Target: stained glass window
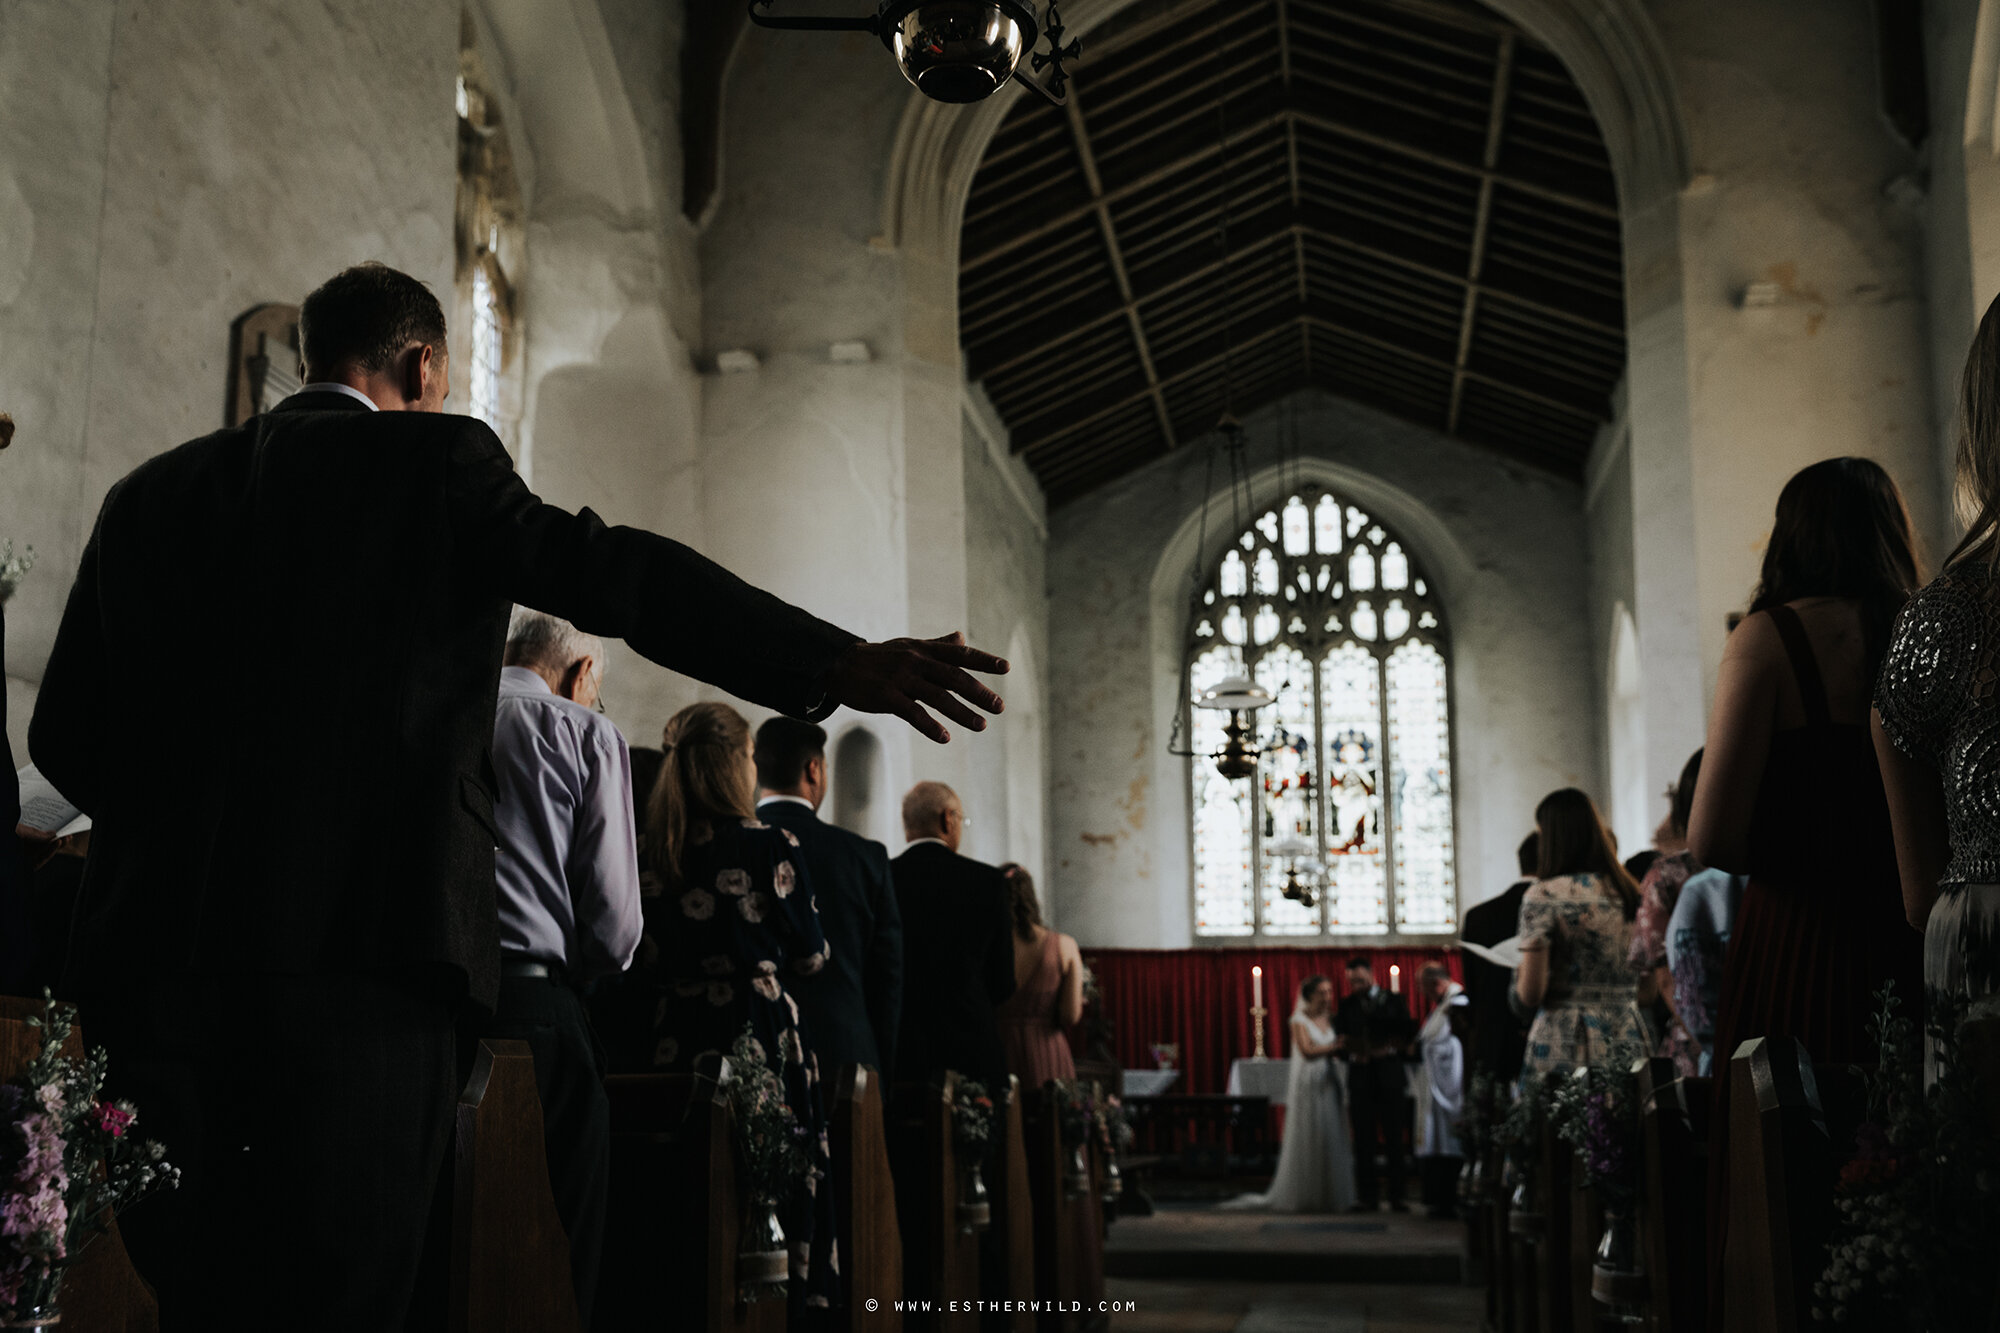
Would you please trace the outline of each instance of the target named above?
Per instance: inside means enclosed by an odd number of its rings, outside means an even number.
[[[1218,560],[1189,632],[1190,682],[1195,694],[1229,675],[1248,673],[1276,702],[1250,716],[1262,751],[1253,779],[1224,780],[1208,757],[1221,748],[1228,714],[1191,708],[1195,931],[1198,936],[1283,938],[1447,934],[1457,927],[1448,654],[1443,611],[1409,549],[1370,515],[1322,488],[1308,487],[1259,515]],[[1283,894],[1293,870],[1315,890],[1311,908]]]
[[[1195,928],[1200,935],[1237,936],[1253,934],[1251,862],[1251,795],[1249,779],[1223,779],[1211,763],[1195,771],[1193,796],[1196,879]],[[1193,697],[1242,669],[1242,654],[1237,648],[1217,645],[1194,660],[1190,675]],[[1198,753],[1212,753],[1221,748],[1227,714],[1192,708],[1192,742]]]

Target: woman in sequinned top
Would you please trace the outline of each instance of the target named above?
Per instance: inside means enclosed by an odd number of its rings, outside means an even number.
[[[2000,364],[2000,301],[1984,314],[1963,374],[1957,469],[1961,498],[1977,505],[1978,514],[1937,580],[1911,599],[1900,618],[1876,689],[1874,731],[1894,826],[1904,905],[1910,924],[1924,931],[1924,982],[1928,1000],[1979,1018],[2000,1016],[2000,703],[1996,703],[2000,634]]]

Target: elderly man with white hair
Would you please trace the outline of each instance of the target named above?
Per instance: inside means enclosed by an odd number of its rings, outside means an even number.
[[[583,1326],[588,1328],[603,1240],[609,1169],[609,1110],[602,1084],[602,1059],[574,985],[626,970],[640,941],[642,919],[629,755],[625,740],[607,718],[593,710],[603,682],[603,642],[548,614],[517,608],[509,627],[499,690],[494,738],[496,855],[501,965],[500,991],[489,1035],[525,1040],[532,1050],[542,1105],[549,1170],[557,1208],[570,1242],[572,1275]]]

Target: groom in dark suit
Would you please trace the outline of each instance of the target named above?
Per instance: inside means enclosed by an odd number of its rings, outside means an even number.
[[[831,955],[827,965],[814,975],[792,979],[787,985],[799,1002],[805,1031],[818,1058],[822,1078],[831,1082],[844,1064],[873,1067],[885,1083],[892,1079],[903,986],[902,926],[885,846],[820,820],[817,813],[827,793],[825,730],[814,724],[779,715],[765,722],[756,733],[754,752],[760,790],[757,818],[790,833],[797,840]]]
[[[1008,1068],[994,1010],[1016,990],[1009,890],[999,869],[958,854],[966,819],[956,793],[942,783],[922,782],[907,793],[902,811],[909,848],[891,864],[904,932],[905,996],[898,1050],[899,1068],[904,1079],[936,1079],[948,1069],[982,1082],[997,1102],[1007,1085]]]
[[[1418,1030],[1402,997],[1377,985],[1369,959],[1356,955],[1346,968],[1348,990],[1340,1002],[1334,1027],[1345,1040],[1345,1051],[1349,1064],[1349,1097],[1354,1136],[1359,1209],[1373,1211],[1381,1201],[1381,1183],[1376,1161],[1378,1138],[1386,1161],[1389,1203],[1393,1211],[1407,1211],[1405,1179],[1406,1159],[1403,1139],[1408,1098],[1403,1056]]]
[[[509,604],[519,601],[754,702],[812,717],[845,705],[900,715],[937,741],[947,734],[923,703],[974,729],[1000,701],[964,672],[1005,666],[952,640],[872,645],[746,584],[684,545],[545,504],[527,489],[485,423],[441,412],[449,386],[443,310],[422,283],[378,264],[343,271],[305,299],[299,320],[306,387],[269,413],[155,456],[110,488],[82,558],[33,717],[29,748],[45,775],[95,822],[67,977],[93,1040],[113,1051],[112,1074],[186,1173],[182,1189],[135,1210],[126,1234],[142,1272],[159,1290],[163,1328],[398,1329],[410,1304],[458,1086],[457,1023],[467,1008],[491,1010],[499,982],[491,741]],[[239,646],[226,691],[217,690],[217,644]]]

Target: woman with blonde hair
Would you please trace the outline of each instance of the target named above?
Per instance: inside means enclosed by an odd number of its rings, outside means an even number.
[[[1522,956],[1515,980],[1519,1003],[1536,1011],[1528,1036],[1524,1071],[1547,1076],[1590,1064],[1625,1068],[1649,1045],[1636,1001],[1639,976],[1628,960],[1641,891],[1618,860],[1613,840],[1588,794],[1567,787],[1545,797],[1536,810],[1539,844],[1538,878],[1523,897],[1517,932]]]
[[[1875,691],[1873,729],[1893,827],[1903,906],[1909,923],[1923,932],[1923,979],[1927,999],[1976,1018],[2000,1017],[2000,789],[2000,661],[1995,658],[2000,635],[2000,300],[1984,314],[1963,370],[1957,460],[1958,497],[1974,511],[1970,526],[1938,578],[1910,599],[1899,620]]]
[[[711,701],[680,710],[663,733],[664,762],[648,803],[645,840],[645,931],[639,955],[654,1006],[652,1067],[664,1072],[691,1072],[703,1058],[728,1053],[748,1027],[758,1050],[779,1075],[803,1132],[812,1174],[779,1212],[791,1249],[794,1305],[827,1306],[836,1288],[834,1191],[826,1185],[830,1156],[818,1060],[800,1032],[798,1007],[786,988],[786,978],[820,971],[828,951],[794,836],[755,819],[751,728],[731,706]]]
[[[1084,965],[1075,939],[1050,929],[1043,922],[1032,876],[1024,867],[1011,862],[1000,868],[1008,890],[1014,941],[1016,990],[995,1012],[1011,1074],[1018,1076],[1024,1094],[1039,1089],[1051,1079],[1074,1080],[1074,1059],[1065,1034],[1082,1018]]]

